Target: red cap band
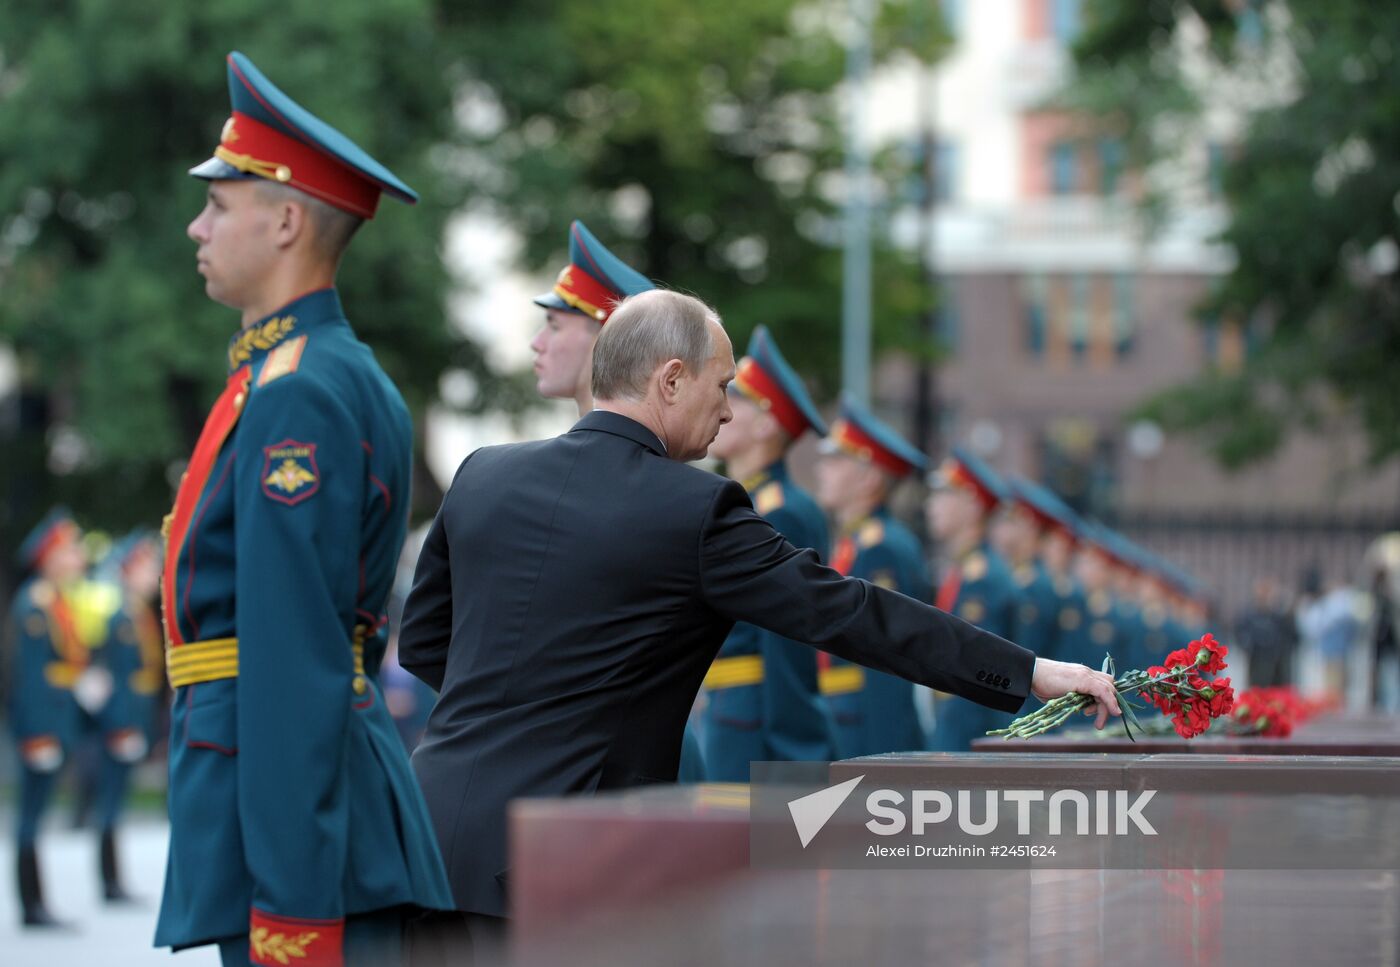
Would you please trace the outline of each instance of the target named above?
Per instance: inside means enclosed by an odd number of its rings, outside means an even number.
[[[841,449],[855,456],[871,462],[897,477],[907,476],[913,469],[911,465],[890,452],[853,423],[843,419],[838,419],[831,426],[829,437]]]
[[[808,428],[809,422],[806,417],[781,388],[752,357],[743,357],[738,364],[734,385],[746,396],[768,411],[794,440]]]
[[[616,294],[583,269],[572,263],[562,271],[553,289],[566,303],[602,323],[606,322],[620,300]]]
[[[37,546],[32,555],[30,563],[32,567],[39,567],[47,555],[64,543],[75,538],[78,532],[76,524],[69,520],[61,520],[52,525]]]
[[[379,185],[360,176],[349,167],[323,152],[235,110],[224,128],[215,156],[241,171],[294,187],[351,214],[368,219],[374,216],[381,192]]]
[[[984,486],[957,460],[949,460],[947,476],[950,483],[971,490],[986,509],[990,510],[998,505],[999,499],[996,494]]]

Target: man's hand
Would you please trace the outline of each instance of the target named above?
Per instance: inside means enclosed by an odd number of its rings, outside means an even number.
[[[1091,704],[1084,709],[1086,715],[1096,715],[1095,728],[1102,729],[1109,715],[1121,716],[1122,712],[1117,700],[1112,678],[1107,674],[1095,671],[1084,665],[1037,658],[1031,685],[1032,694],[1043,702],[1059,697],[1069,692],[1075,692],[1091,699]]]

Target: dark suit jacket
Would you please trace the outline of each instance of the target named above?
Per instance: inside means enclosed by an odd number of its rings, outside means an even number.
[[[913,599],[823,567],[814,551],[795,549],[756,513],[740,484],[665,457],[661,442],[641,424],[616,414],[594,411],[567,433],[551,440],[479,449],[463,462],[428,535],[405,610],[399,650],[402,665],[442,693],[412,762],[428,802],[459,910],[497,915],[506,913],[506,806],[512,798],[583,793],[675,779],[685,720],[705,673],[734,622],[741,619],[879,670],[1009,711],[1017,710],[1030,690],[1033,653]]]

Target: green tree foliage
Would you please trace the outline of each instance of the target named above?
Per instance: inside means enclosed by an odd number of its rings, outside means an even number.
[[[356,140],[420,191],[424,201],[413,209],[389,200],[351,248],[340,277],[350,314],[420,418],[445,369],[466,369],[476,390],[474,409],[518,410],[534,397],[530,383],[492,372],[478,348],[448,327],[444,306],[451,281],[440,257],[444,230],[454,212],[485,210],[522,233],[526,267],[548,273],[563,266],[568,220],[580,216],[623,256],[655,279],[700,295],[722,309],[740,348],[753,325],[767,322],[797,365],[816,376],[822,396],[834,396],[839,361],[841,137],[845,3],[757,0],[735,5],[669,0],[346,0],[314,6],[246,0],[180,5],[157,0],[21,0],[0,6],[0,341],[19,355],[24,385],[0,474],[0,546],[13,547],[19,531],[57,499],[110,528],[158,521],[169,505],[172,482],[224,377],[222,346],[239,323],[235,314],[205,298],[184,229],[202,206],[204,186],[185,171],[209,155],[228,111],[223,55],[244,51],[283,89]],[[875,259],[875,336],[880,346],[915,345],[923,293],[912,260],[883,248]],[[878,57],[935,58],[947,44],[939,21],[917,0],[883,0],[875,30]],[[877,156],[877,215],[902,204],[912,161],[895,150]]]
[[[666,285],[695,293],[719,308],[740,350],[754,325],[768,324],[795,365],[814,380],[819,396],[834,397],[839,381],[841,259],[839,195],[842,159],[840,83],[845,71],[846,4],[765,0],[711,5],[683,0],[523,0],[509,4],[470,0],[453,6],[452,20],[463,36],[463,114],[478,119],[460,161],[488,173],[493,211],[523,232],[528,265],[548,272],[564,265],[567,223],[581,217],[617,254]],[[915,345],[922,294],[913,260],[885,246],[877,249],[874,273],[876,343],[884,348]],[[882,3],[875,33],[878,57],[936,57],[948,43],[940,22],[915,0]],[[896,151],[877,157],[877,217],[899,204],[898,189],[911,173]]]
[[[1375,462],[1400,454],[1400,282],[1396,256],[1400,232],[1400,7],[1352,0],[1090,0],[1074,55],[1078,71],[1066,101],[1130,135],[1134,158],[1141,166],[1181,156],[1183,145],[1201,145],[1204,105],[1253,89],[1255,101],[1229,154],[1222,184],[1231,219],[1221,238],[1237,255],[1237,264],[1200,308],[1203,319],[1243,323],[1257,338],[1244,366],[1236,372],[1213,371],[1150,400],[1143,411],[1172,427],[1200,432],[1225,466],[1236,466],[1272,453],[1292,429],[1342,417],[1364,426]],[[1181,56],[1183,37],[1204,36],[1202,58]]]
[[[342,268],[340,283],[351,317],[418,414],[435,394],[438,375],[447,364],[466,367],[488,386],[493,378],[476,347],[453,334],[445,319],[446,271],[438,255],[443,225],[467,197],[465,180],[433,164],[432,146],[451,137],[450,43],[429,0],[349,0],[315,7],[258,0],[228,0],[214,4],[171,4],[157,0],[21,3],[0,5],[0,340],[15,349],[23,367],[22,428],[8,441],[0,478],[11,527],[22,528],[56,498],[68,501],[87,519],[113,527],[158,522],[171,503],[170,475],[190,450],[225,373],[223,346],[239,325],[237,314],[206,299],[184,228],[202,207],[205,186],[185,172],[210,154],[229,109],[224,54],[240,48],[285,90],[367,148],[419,190],[424,201],[412,208],[385,199],[373,224],[358,236]],[[76,443],[58,451],[68,473],[50,473],[55,433]]]

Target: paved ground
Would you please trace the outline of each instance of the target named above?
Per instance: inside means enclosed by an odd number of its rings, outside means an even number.
[[[75,924],[74,930],[64,932],[24,930],[19,927],[19,908],[15,880],[11,814],[2,809],[4,835],[0,848],[0,963],[6,967],[216,967],[220,962],[214,947],[197,948],[172,957],[168,950],[151,947],[154,923],[162,885],[169,827],[154,817],[133,817],[122,831],[122,861],[128,889],[144,899],[141,907],[108,907],[101,902],[97,873],[96,833],[48,826],[41,842],[41,862],[50,912]]]

